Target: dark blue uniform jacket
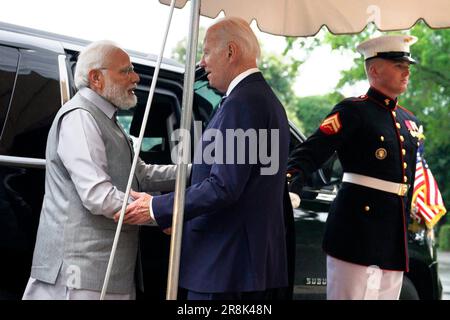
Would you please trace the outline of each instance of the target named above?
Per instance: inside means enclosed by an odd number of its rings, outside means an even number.
[[[297,175],[302,184],[311,173],[319,168],[336,150],[344,172],[359,174],[398,183],[413,183],[418,142],[416,133],[419,125],[415,116],[396,102],[371,87],[365,96],[346,99],[336,105],[318,130],[292,153],[288,167],[288,171]],[[407,225],[412,187],[405,197],[371,188],[344,182],[331,206],[327,222],[322,248],[330,255],[342,260],[362,265],[375,265],[386,270],[408,270]]]

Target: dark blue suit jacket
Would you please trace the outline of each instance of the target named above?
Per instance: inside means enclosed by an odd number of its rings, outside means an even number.
[[[222,133],[224,149],[230,139],[226,137],[226,129],[255,129],[259,135],[259,129],[266,129],[268,138],[273,129],[277,129],[280,136],[272,143],[278,147],[272,151],[270,147],[270,139],[258,135],[258,141],[265,141],[269,151],[278,157],[279,168],[274,175],[261,175],[261,168],[271,166],[257,155],[255,164],[249,158],[249,149],[260,152],[257,141],[246,143],[244,148],[234,147],[234,155],[228,150],[223,150],[223,164],[218,160],[211,164],[205,163],[194,163],[192,168],[191,185],[186,191],[185,204],[185,219],[180,266],[179,286],[198,292],[232,292],[255,291],[287,286],[286,238],[283,214],[283,196],[289,144],[289,129],[285,110],[259,71],[250,75],[241,81],[232,91],[210,122],[196,151],[197,157],[199,153],[213,154],[211,141],[204,138],[208,129],[218,129]],[[171,226],[174,195],[172,193],[154,197],[152,205],[156,221],[163,228]],[[237,163],[238,155],[246,155],[244,164]],[[233,159],[233,164],[226,164],[226,158]],[[219,140],[215,138],[216,147]]]

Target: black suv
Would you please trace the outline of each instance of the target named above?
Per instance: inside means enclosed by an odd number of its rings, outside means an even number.
[[[75,93],[73,73],[78,53],[89,42],[81,40],[8,24],[0,23],[0,229],[0,299],[20,299],[28,280],[36,234],[44,191],[45,148],[48,131],[58,109]],[[342,172],[337,158],[331,158],[323,168],[315,173],[304,190],[300,209],[294,210],[296,239],[296,255],[294,297],[298,299],[324,299],[326,291],[326,259],[321,247],[322,237],[329,207],[339,187]],[[148,163],[164,164],[171,163],[170,151],[174,144],[168,137],[179,127],[184,66],[164,58],[140,153],[141,158]],[[401,298],[410,299],[440,299],[442,290],[439,279],[432,231],[411,222],[409,241],[411,271],[405,275]],[[141,227],[140,240],[141,259],[145,292],[138,290],[137,299],[165,299],[165,294],[170,238],[155,227]],[[138,136],[156,60],[155,56],[129,51],[132,61],[141,80],[136,92],[139,103],[134,109],[119,112],[118,119],[130,136]],[[220,100],[220,95],[210,88],[206,79],[199,70],[194,88],[195,92],[193,110],[194,121],[202,121],[204,129]],[[291,123],[291,149],[306,138]],[[195,132],[190,136],[198,137],[201,132]],[[193,126],[192,131],[200,129]]]

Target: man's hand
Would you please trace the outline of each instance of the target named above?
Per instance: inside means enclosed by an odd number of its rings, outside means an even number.
[[[123,222],[127,224],[135,224],[137,225],[144,224],[150,221],[153,221],[150,216],[149,206],[149,202],[152,196],[143,192],[136,192],[131,189],[130,194],[135,200],[126,207],[124,218]],[[115,223],[119,221],[120,215],[120,210],[114,216]]]
[[[289,192],[289,196],[290,198],[291,204],[294,209],[299,207],[300,206],[301,200],[298,194],[291,192]]]

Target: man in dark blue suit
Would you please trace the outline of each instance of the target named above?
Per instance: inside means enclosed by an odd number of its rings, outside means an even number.
[[[204,300],[231,299],[270,299],[273,292],[288,285],[285,223],[283,214],[285,177],[289,143],[289,129],[285,110],[257,68],[256,61],[260,53],[259,44],[247,22],[237,18],[225,18],[212,25],[206,33],[201,64],[205,69],[210,85],[226,95],[206,129],[195,155],[191,178],[191,186],[186,190],[185,205],[185,221],[182,245],[179,280],[180,287],[187,289],[187,299]],[[163,229],[171,227],[174,193],[153,197],[135,192],[131,194],[138,199],[127,208],[124,223],[142,223],[152,219]]]

